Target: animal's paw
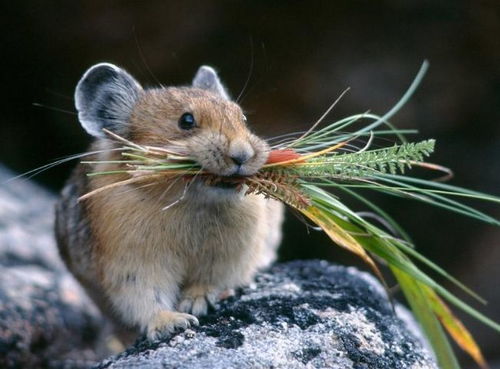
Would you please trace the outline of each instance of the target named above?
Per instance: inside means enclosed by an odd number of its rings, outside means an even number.
[[[218,292],[212,289],[206,287],[198,286],[193,286],[184,290],[182,297],[178,305],[178,310],[183,312],[192,314],[198,316],[205,315],[207,312],[209,307],[213,307],[218,298]]]
[[[155,340],[167,335],[173,334],[176,330],[184,330],[188,328],[193,325],[199,325],[198,319],[194,316],[189,314],[177,312],[169,311],[161,311],[150,321],[147,327],[147,335],[150,340]]]

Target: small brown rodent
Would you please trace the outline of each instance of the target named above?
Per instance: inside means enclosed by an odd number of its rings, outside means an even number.
[[[152,339],[198,322],[195,317],[206,313],[222,292],[249,283],[257,270],[270,264],[276,258],[276,250],[281,239],[282,204],[258,195],[244,195],[244,190],[229,186],[211,186],[197,179],[188,186],[181,180],[147,186],[133,184],[104,191],[79,202],[79,197],[93,190],[127,177],[123,174],[89,177],[85,174],[94,170],[113,170],[120,165],[108,161],[120,159],[120,152],[114,150],[122,145],[107,138],[102,129],[107,129],[138,144],[160,146],[182,151],[198,162],[204,170],[220,176],[243,176],[255,174],[267,160],[269,149],[268,144],[248,130],[241,108],[229,98],[215,71],[210,67],[200,66],[191,86],[144,89],[125,71],[111,64],[101,63],[90,68],[76,86],[75,101],[79,119],[84,129],[96,138],[91,147],[95,160],[110,162],[89,167],[79,164],[64,188],[56,209],[56,234],[60,252],[68,267],[101,309],[119,325],[144,332]]]

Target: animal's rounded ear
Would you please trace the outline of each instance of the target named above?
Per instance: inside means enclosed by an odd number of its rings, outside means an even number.
[[[122,69],[112,64],[106,63],[100,63],[88,69],[78,83],[75,92],[75,103],[80,122],[85,130],[90,134],[96,137],[106,137],[102,129],[105,128],[119,135],[126,135],[128,126],[128,120],[135,104],[142,90],[142,88],[137,81]]]
[[[228,100],[230,99],[229,95],[226,89],[221,82],[216,72],[212,67],[208,66],[201,66],[198,70],[193,80],[192,85],[193,87],[208,90],[215,93]]]

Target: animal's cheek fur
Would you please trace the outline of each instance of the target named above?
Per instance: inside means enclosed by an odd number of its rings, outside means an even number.
[[[255,155],[252,161],[252,165],[258,168],[257,170],[261,168],[266,162],[270,151],[269,145],[264,141],[258,137],[252,134],[248,139],[255,151]]]
[[[233,164],[229,159],[226,154],[229,144],[228,139],[223,135],[214,133],[204,136],[196,136],[191,138],[187,143],[189,154],[191,156],[207,171],[220,175],[229,175],[233,169]]]
[[[235,165],[229,161],[226,155],[217,148],[208,148],[205,150],[197,153],[196,157],[196,161],[206,170],[212,173],[223,176],[227,176],[232,174],[235,170]]]

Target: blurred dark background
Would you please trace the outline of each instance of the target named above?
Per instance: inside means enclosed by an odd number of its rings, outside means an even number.
[[[416,138],[437,138],[437,151],[431,160],[453,168],[456,176],[452,183],[500,195],[500,7],[499,1],[303,1],[179,1],[26,1],[2,2],[0,34],[2,39],[0,161],[18,172],[24,172],[64,156],[84,151],[90,140],[78,124],[72,98],[75,85],[86,68],[99,61],[109,61],[124,67],[145,86],[188,84],[199,65],[210,64],[217,68],[234,96],[238,96],[249,77],[242,103],[253,129],[261,135],[268,136],[305,129],[317,119],[343,89],[350,86],[351,90],[329,116],[328,121],[368,110],[381,114],[393,105],[406,89],[424,59],[430,60],[430,70],[415,96],[393,120],[399,127],[419,129],[420,133]],[[480,310],[500,322],[499,266],[500,262],[499,229],[416,203],[373,195],[374,199],[405,226],[422,252],[464,281],[491,302]],[[355,258],[334,246],[319,232],[308,233],[303,225],[289,214],[280,258],[325,258],[346,264],[361,265]],[[500,358],[500,335],[464,316],[490,361]],[[50,169],[33,179],[58,192],[75,162]],[[498,207],[472,203],[500,218]],[[345,199],[348,205],[363,211],[363,206]]]

